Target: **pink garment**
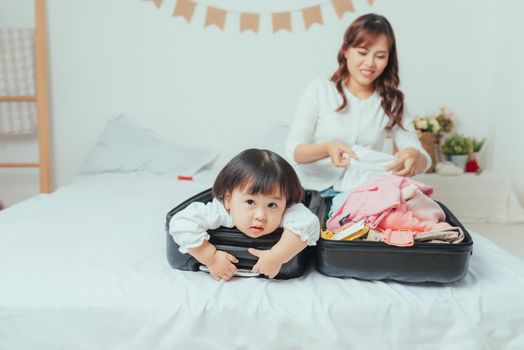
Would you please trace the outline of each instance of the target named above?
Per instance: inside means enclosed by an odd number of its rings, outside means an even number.
[[[401,231],[396,231],[386,230],[385,233],[383,241],[387,244],[401,247],[412,246],[413,246],[414,242],[414,236],[411,232]]]
[[[407,209],[405,204],[401,204],[398,208],[393,208],[376,227],[382,230],[409,231],[415,233],[446,229],[453,227],[444,221],[440,222],[437,220],[422,220],[415,215],[414,212]]]
[[[400,205],[402,197],[402,190],[408,186],[413,185],[424,194],[430,197],[433,193],[432,187],[417,181],[404,177],[391,175],[387,176],[381,176],[366,182],[359,186],[349,193],[343,204],[335,212],[332,217],[328,220],[327,225],[329,231],[336,232],[343,228],[346,223],[364,220],[370,228],[375,228],[389,213],[393,209]]]
[[[445,220],[445,213],[437,203],[425,194],[415,185],[408,185],[402,189],[401,196],[401,200],[406,204],[406,209],[412,212],[417,219],[426,220],[430,220],[436,222],[440,222]]]
[[[415,243],[413,236],[423,232],[452,230],[452,226],[445,221],[445,214],[438,204],[425,195],[414,185],[409,185],[402,189],[401,194],[401,199],[402,203],[396,208],[391,209],[389,213],[378,224],[377,228],[387,233],[384,239],[384,243],[397,246],[411,246]]]

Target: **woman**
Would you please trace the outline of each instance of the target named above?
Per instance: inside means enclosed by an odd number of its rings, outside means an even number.
[[[431,159],[420,143],[413,127],[411,119],[404,114],[404,95],[399,89],[398,64],[395,39],[392,27],[385,17],[374,14],[366,14],[356,19],[345,32],[343,42],[338,54],[339,67],[329,79],[317,79],[308,86],[301,99],[287,140],[286,149],[287,158],[294,161],[297,172],[304,187],[324,191],[328,190],[345,191],[342,180],[351,164],[351,159],[357,159],[357,154],[351,149],[355,146],[360,146],[377,151],[381,151],[388,131],[399,150],[395,155],[395,159],[384,167],[384,172],[392,172],[400,176],[411,176],[424,171],[431,165]]]

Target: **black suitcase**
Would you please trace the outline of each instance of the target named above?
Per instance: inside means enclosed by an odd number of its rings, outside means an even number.
[[[467,274],[473,243],[471,236],[460,222],[446,206],[437,202],[446,214],[446,221],[453,226],[458,226],[463,230],[465,237],[461,243],[453,244],[416,242],[410,247],[397,247],[378,242],[358,240],[350,241],[329,240],[321,238],[317,243],[315,261],[316,269],[325,275],[344,278],[354,278],[366,280],[393,280],[403,282],[427,282],[448,283],[458,281]],[[332,198],[325,198],[325,210],[321,219],[321,223],[324,229],[327,218],[327,210],[331,205]]]
[[[263,250],[270,249],[281,237],[283,230],[284,229],[280,228],[269,234],[258,238],[250,238],[234,227],[232,228],[220,227],[218,229],[208,230],[210,237],[209,242],[214,245],[219,250],[225,251],[235,256],[239,261],[236,265],[239,270],[239,276],[259,276],[259,274],[249,272],[259,259],[248,252],[248,248],[253,248]],[[166,221],[167,258],[171,267],[182,270],[191,271],[207,270],[204,266],[189,254],[183,254],[179,252],[179,246],[173,239],[169,232],[169,223],[173,215],[187,207],[190,203],[197,202],[208,203],[213,197],[210,189],[202,192],[188,199],[173,209],[167,214]],[[309,262],[313,260],[313,255],[311,251],[311,247],[308,247],[301,252],[289,261],[283,265],[276,279],[289,279],[301,276],[305,270]],[[322,199],[317,191],[306,190],[303,203],[315,214],[320,217],[324,211],[324,204]]]

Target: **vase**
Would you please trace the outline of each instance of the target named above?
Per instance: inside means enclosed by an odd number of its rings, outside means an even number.
[[[437,163],[441,161],[441,156],[439,159],[439,142],[440,138],[435,134],[431,132],[420,132],[419,135],[419,140],[421,144],[431,158],[432,164],[430,168],[425,172],[430,173],[435,172],[435,168]],[[399,150],[395,143],[393,143],[393,155]]]
[[[431,167],[427,171],[427,173],[435,172],[435,166],[439,160],[437,155],[439,138],[438,139],[437,135],[431,132],[421,132],[419,138],[419,139],[423,147],[431,158],[432,163]]]
[[[473,152],[468,155],[468,160],[473,160],[478,162],[478,152]]]
[[[455,164],[458,167],[462,169],[465,169],[466,164],[468,160],[468,155],[451,155],[450,158],[451,162]]]

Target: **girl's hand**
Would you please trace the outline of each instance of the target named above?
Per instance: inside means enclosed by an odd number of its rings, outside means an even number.
[[[249,253],[259,258],[257,263],[253,266],[252,271],[266,275],[270,278],[274,278],[279,272],[282,266],[283,262],[278,259],[274,254],[272,254],[271,250],[258,250],[253,248],[249,248]]]
[[[216,251],[210,263],[206,264],[210,272],[210,273],[215,280],[230,280],[237,271],[236,266],[232,263],[238,263],[238,260],[232,255],[223,251],[216,250]]]
[[[386,171],[393,171],[395,175],[402,176],[412,176],[416,175],[419,171],[425,167],[425,160],[418,150],[412,147],[408,147],[398,151],[395,155],[398,158],[385,168]],[[424,163],[423,165],[420,163]],[[423,162],[420,161],[423,160]]]
[[[329,142],[325,144],[325,148],[326,152],[331,159],[333,165],[337,167],[348,167],[350,164],[350,159],[357,159],[356,155],[348,146],[343,143],[332,141],[334,142]]]

